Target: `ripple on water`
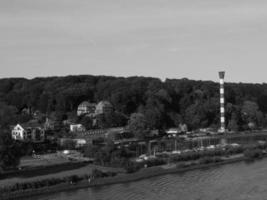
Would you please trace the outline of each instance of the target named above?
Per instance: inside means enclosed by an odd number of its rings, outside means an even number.
[[[170,174],[152,178],[124,184],[119,184],[97,188],[92,188],[68,192],[64,192],[44,197],[34,198],[38,200],[93,200],[156,200],[210,200],[208,199],[215,200],[263,200],[267,195],[267,158],[253,163],[238,163],[203,169],[199,170],[195,170],[184,173]]]

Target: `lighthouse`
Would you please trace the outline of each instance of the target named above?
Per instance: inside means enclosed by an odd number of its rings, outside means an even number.
[[[224,81],[225,73],[224,71],[220,71],[219,73],[220,83],[220,122],[221,126],[219,132],[224,133],[225,133],[225,105],[224,88]]]

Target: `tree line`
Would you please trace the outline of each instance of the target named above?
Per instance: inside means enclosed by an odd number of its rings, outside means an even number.
[[[25,108],[29,108],[33,111],[37,110],[46,114],[56,114],[61,113],[61,120],[70,115],[75,115],[77,107],[82,101],[87,100],[93,102],[98,102],[102,100],[107,100],[112,103],[116,111],[116,116],[123,116],[121,120],[114,122],[102,117],[102,121],[107,121],[108,124],[117,124],[122,125],[127,123],[125,116],[129,119],[132,113],[141,113],[147,122],[146,126],[151,129],[160,129],[170,127],[177,126],[181,123],[186,123],[190,129],[194,129],[206,127],[219,127],[219,84],[211,81],[198,81],[186,79],[166,79],[164,82],[157,78],[145,77],[121,77],[99,76],[83,75],[81,76],[74,76],[26,79],[22,78],[16,78],[0,79],[0,126],[5,127],[18,122],[24,122],[30,119],[29,115],[20,113]],[[225,86],[227,128],[231,130],[241,130],[265,127],[267,119],[267,84],[226,83]]]

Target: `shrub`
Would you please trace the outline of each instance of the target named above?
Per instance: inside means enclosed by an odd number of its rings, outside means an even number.
[[[249,159],[260,158],[262,157],[262,151],[259,149],[247,149],[246,151],[245,149],[244,156]]]
[[[92,172],[92,177],[97,178],[99,178],[104,177],[104,173],[100,170],[96,169],[93,169]]]
[[[125,167],[125,169],[127,172],[128,173],[133,173],[139,170],[143,167],[143,164],[129,161]]]
[[[204,164],[215,163],[220,162],[223,160],[219,157],[204,157],[200,159],[199,162],[200,164]]]
[[[154,159],[146,161],[142,164],[146,164],[148,168],[149,167],[156,166],[166,164],[166,162],[162,159]]]

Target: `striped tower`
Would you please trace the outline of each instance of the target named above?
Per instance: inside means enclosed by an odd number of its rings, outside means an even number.
[[[221,125],[220,132],[225,133],[225,108],[224,104],[225,106],[224,91],[224,79],[225,73],[224,71],[220,71],[219,73],[220,83],[220,119]]]

